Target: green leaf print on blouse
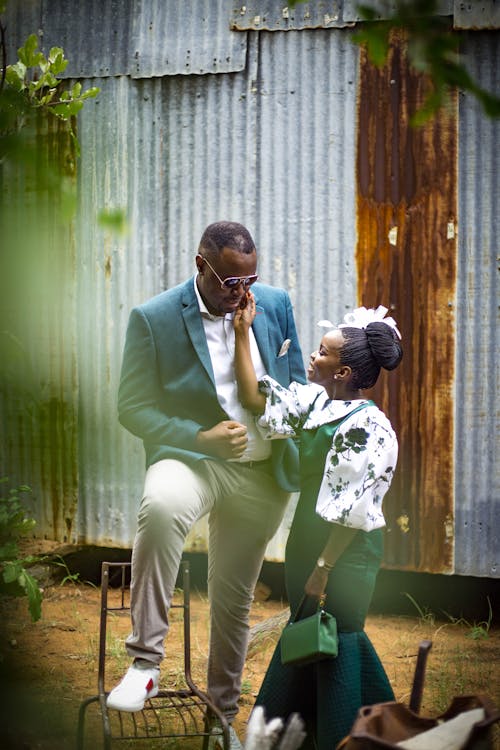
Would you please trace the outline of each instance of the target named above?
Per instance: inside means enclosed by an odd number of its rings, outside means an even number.
[[[331,457],[331,464],[336,467],[339,463],[338,453],[347,453],[346,458],[348,458],[351,450],[356,453],[366,450],[366,446],[368,438],[368,432],[363,428],[352,428],[345,433],[338,433],[334,439],[334,447],[336,452]]]

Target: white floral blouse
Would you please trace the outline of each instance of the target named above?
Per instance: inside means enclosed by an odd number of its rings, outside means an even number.
[[[398,445],[395,433],[388,419],[376,405],[368,404],[343,422],[334,434],[331,448],[326,455],[323,478],[317,498],[316,511],[324,520],[367,531],[382,527],[385,523],[382,506],[383,498],[391,483],[397,461]],[[316,429],[321,426],[343,418],[368,400],[343,401],[330,399],[322,387],[311,384],[305,385],[293,382],[287,390],[269,376],[265,376],[259,383],[260,390],[267,396],[264,414],[256,418],[259,429],[265,439],[287,438],[299,435],[302,430]]]

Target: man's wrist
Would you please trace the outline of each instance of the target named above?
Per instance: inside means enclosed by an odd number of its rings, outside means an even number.
[[[197,447],[199,448],[204,446],[206,442],[205,435],[205,431],[201,429],[196,433],[195,442]]]

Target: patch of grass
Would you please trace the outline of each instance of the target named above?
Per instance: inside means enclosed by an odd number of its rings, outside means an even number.
[[[447,653],[446,668],[434,669],[431,662],[428,671],[426,681],[426,691],[428,691],[428,700],[432,705],[434,713],[441,713],[446,710],[455,696],[478,693],[488,693],[494,679],[495,663],[485,655],[483,659],[476,648],[468,649],[459,646]]]
[[[436,621],[436,617],[434,613],[427,607],[421,607],[411,594],[407,592],[403,592],[404,594],[410,601],[418,612],[419,618],[422,623],[428,624],[433,626]]]
[[[493,618],[493,612],[491,602],[489,596],[487,596],[488,610],[488,616],[486,620],[470,622],[462,617],[458,618],[443,610],[441,610],[453,625],[461,625],[466,627],[469,631],[467,637],[473,640],[482,640],[488,638]],[[418,614],[418,618],[422,624],[433,626],[436,624],[437,616],[426,606],[421,606],[410,593],[404,591],[404,595],[408,598],[415,608]],[[442,628],[439,628],[437,632]]]
[[[60,567],[64,569],[66,574],[65,574],[60,583],[60,586],[63,586],[68,583],[71,583],[75,586],[82,583],[97,588],[95,584],[89,581],[81,581],[79,572],[72,573],[63,557],[60,555],[56,555],[54,559],[50,560],[50,564]]]
[[[243,679],[241,685],[241,694],[244,695],[248,695],[252,694],[252,690],[253,690],[251,682],[247,679]]]
[[[488,616],[487,620],[471,623],[463,618],[456,618],[449,614],[445,613],[453,624],[463,625],[469,629],[467,637],[473,640],[483,640],[488,638],[493,618],[493,613],[490,599],[487,595],[488,609]]]

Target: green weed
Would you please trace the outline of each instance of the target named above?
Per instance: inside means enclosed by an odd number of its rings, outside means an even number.
[[[409,599],[416,609],[419,615],[419,618],[422,623],[434,626],[436,619],[435,614],[427,607],[421,607],[414,598],[408,592],[404,592],[404,595]]]
[[[488,609],[488,616],[486,620],[471,623],[463,618],[456,618],[448,613],[445,613],[452,623],[458,625],[462,625],[468,628],[469,630],[466,637],[467,637],[473,640],[483,640],[488,638],[493,618],[493,613],[490,599],[487,595]]]

